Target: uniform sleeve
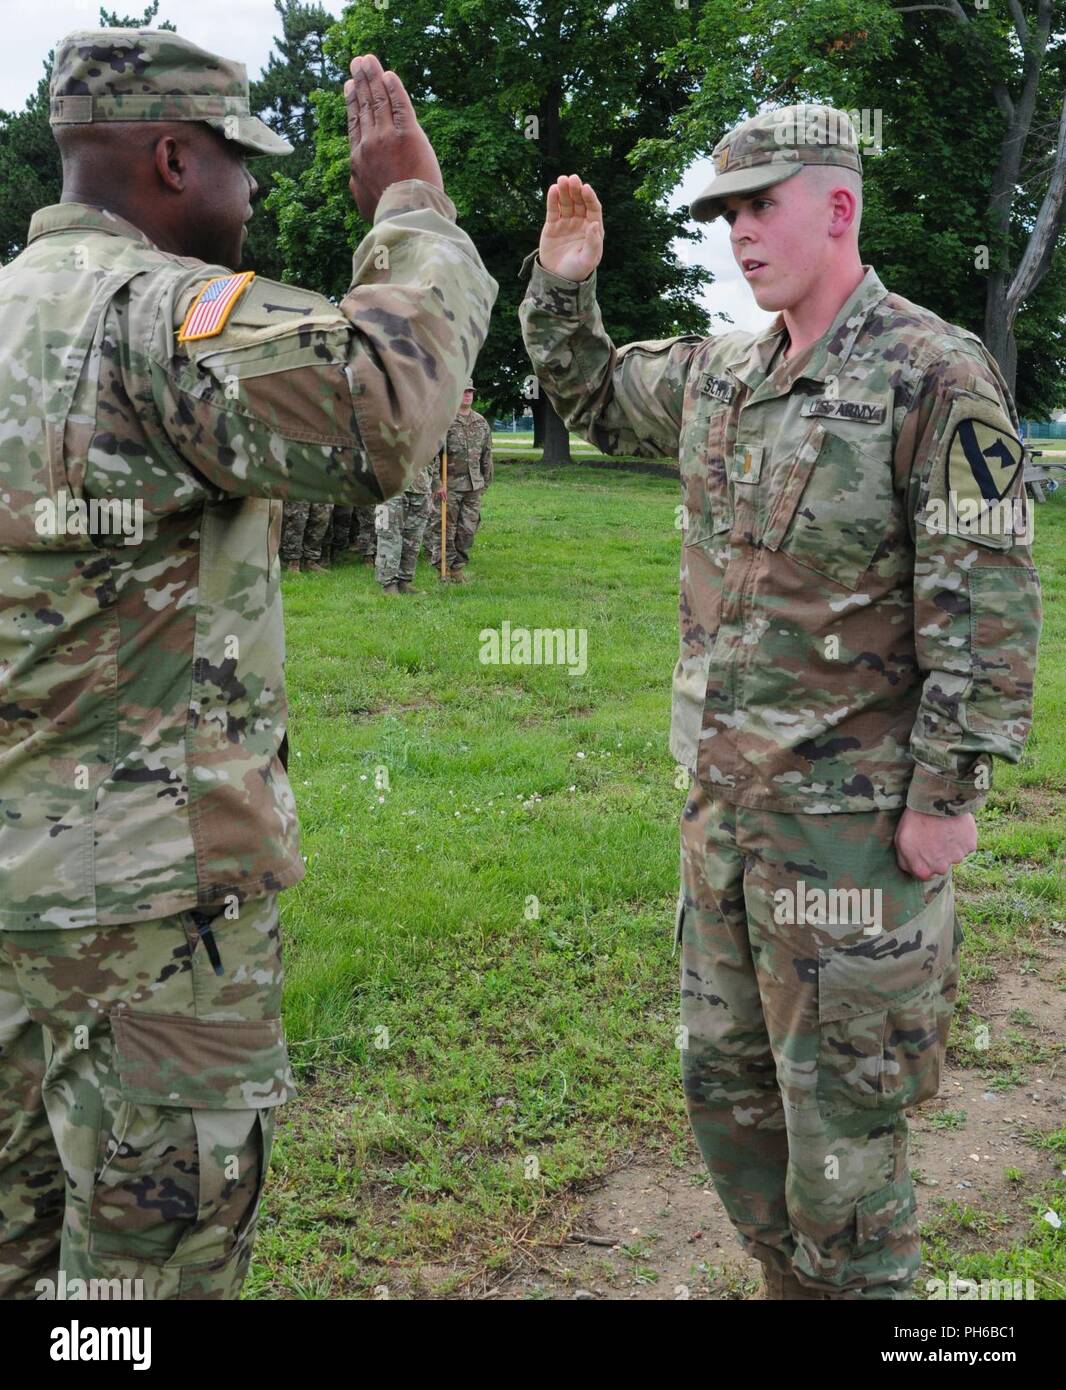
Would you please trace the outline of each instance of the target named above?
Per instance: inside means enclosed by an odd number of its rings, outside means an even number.
[[[352,284],[339,306],[297,287],[256,278],[242,291],[220,332],[183,342],[179,333],[205,286],[222,272],[211,267],[188,273],[161,302],[153,353],[153,385],[166,439],[176,453],[223,493],[370,505],[404,490],[441,438],[458,407],[463,386],[486,334],[498,286],[486,271],[469,237],[454,224],[455,209],[446,195],[417,179],[390,185],[378,205],[374,226],[354,253]]]
[[[651,457],[678,455],[685,383],[692,357],[704,340],[692,335],[615,347],[606,333],[595,296],[596,271],[584,282],[574,282],[549,273],[535,257],[527,293],[519,309],[523,338],[539,382],[564,422],[606,453]]]
[[[1032,510],[1023,481],[1023,451],[1013,404],[993,359],[982,348],[972,356],[957,353],[941,359],[927,370],[901,428],[898,447],[910,456],[908,515],[916,554],[913,586],[915,651],[925,681],[910,743],[915,765],[907,806],[930,815],[959,815],[978,809],[991,786],[991,758],[1018,762],[1030,727],[1041,613],[1041,590],[1030,551]]]
[[[480,467],[486,487],[493,481],[492,429],[487,420],[485,424],[484,439],[480,457]]]

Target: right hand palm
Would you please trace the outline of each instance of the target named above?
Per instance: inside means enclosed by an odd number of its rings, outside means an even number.
[[[544,268],[561,277],[575,281],[585,280],[597,266],[602,256],[604,230],[601,206],[593,189],[576,175],[563,175],[548,189],[546,219],[542,230],[539,247],[539,259]]]
[[[410,179],[420,179],[443,191],[443,184],[436,154],[418,122],[406,90],[394,71],[384,72],[374,54],[352,59],[350,77],[344,88],[347,109],[351,175],[349,186],[361,214],[371,222],[381,195],[392,182]]]

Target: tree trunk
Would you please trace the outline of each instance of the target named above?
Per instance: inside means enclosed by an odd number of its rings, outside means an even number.
[[[542,462],[546,465],[561,465],[573,463],[570,451],[569,436],[565,425],[546,396],[542,395],[544,440]]]
[[[533,448],[542,448],[544,441],[544,413],[543,406],[545,399],[539,392],[529,405],[533,416]]]
[[[1006,305],[1009,276],[1006,272],[995,272],[989,276],[986,293],[985,318],[983,338],[986,346],[998,364],[1012,396],[1015,396],[1017,361],[1017,349],[1013,325],[1009,318]]]

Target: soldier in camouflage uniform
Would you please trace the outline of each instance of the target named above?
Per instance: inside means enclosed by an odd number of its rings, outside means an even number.
[[[376,552],[375,507],[359,508],[336,505],[333,509],[332,532],[330,538],[330,555],[333,563],[341,562],[353,555],[363,563],[374,565]]]
[[[427,464],[415,477],[409,489],[399,496],[391,498],[384,506],[383,527],[377,532],[376,578],[386,594],[413,594],[422,592],[414,587],[413,581],[419,550],[430,514],[433,466]]]
[[[480,524],[482,499],[485,489],[492,483],[493,469],[491,428],[485,418],[471,408],[475,385],[469,380],[464,391],[460,409],[447,432],[447,516],[446,520],[447,580],[459,583],[467,582],[463,571],[469,562],[469,553]],[[429,541],[431,560],[439,574],[441,538],[441,502],[445,494],[441,485],[441,457],[439,452],[434,463],[434,513],[431,517]]]
[[[281,538],[279,550],[282,564],[291,572],[304,571],[321,572],[330,567],[332,557],[332,543],[334,506],[330,503],[313,503],[299,499],[284,502]]]
[[[612,345],[597,309],[595,268],[602,254],[603,218],[594,191],[574,175],[556,181],[521,317],[526,345],[542,384],[565,422],[607,453],[679,457],[686,527],[680,565],[680,657],[675,671],[671,749],[691,780],[681,828],[682,1076],[694,1134],[742,1246],[764,1263],[768,1298],[906,1298],[921,1260],[904,1110],[937,1093],[958,977],[961,930],[954,909],[951,868],[977,845],[973,813],[988,793],[992,755],[1017,762],[1029,727],[1041,599],[1025,527],[1011,529],[999,504],[1026,511],[1018,417],[997,365],[976,336],[889,292],[858,256],[862,161],[847,116],[821,107],[792,107],[758,116],[729,133],[715,150],[716,180],[691,210],[698,220],[725,214],[735,255],[762,308],[780,311],[767,331]]]
[[[284,765],[286,711],[278,551],[283,502],[291,498],[372,506],[403,490],[443,434],[485,333],[496,289],[442,189],[437,161],[398,79],[371,57],[354,59],[346,86],[354,197],[372,229],[354,252],[352,286],[341,302],[237,272],[254,183],[244,157],[290,149],[249,111],[245,69],[165,32],[114,29],[73,34],[56,46],[50,116],[63,157],[65,201],[34,214],[26,250],[0,272],[0,467],[5,505],[0,511],[0,1298],[34,1298],[38,1280],[132,1278],[150,1298],[236,1298],[248,1264],[278,1106],[293,1090],[282,1027],[278,892],[303,877],[295,808]],[[139,520],[131,531],[115,527],[111,507]],[[391,248],[392,275],[381,270],[381,247]]]

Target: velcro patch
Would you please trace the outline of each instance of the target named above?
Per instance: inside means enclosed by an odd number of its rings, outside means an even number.
[[[700,378],[697,389],[699,393],[727,403],[731,401],[734,393],[734,386],[728,377],[717,376],[711,373],[704,373]]]
[[[190,307],[178,335],[178,342],[182,343],[214,337],[221,333],[233,308],[255,276],[255,271],[248,271],[210,280],[199,293]]]
[[[763,445],[737,444],[731,477],[734,482],[752,484],[758,483],[760,475],[764,449]]]
[[[1024,492],[1013,496],[1024,459],[1023,443],[1005,426],[1009,423],[999,410],[989,409],[992,420],[980,418],[984,412],[977,402],[959,405],[949,424],[946,475],[946,499],[937,492],[929,498],[927,524],[932,532],[948,531],[997,549],[1029,541],[1030,516]]]
[[[988,503],[998,501],[1011,489],[1023,460],[1023,447],[1017,437],[976,418],[960,419],[952,435],[948,450],[948,488],[959,498],[970,498]]]
[[[804,401],[801,411],[802,416],[826,417],[864,423],[879,424],[884,422],[886,415],[886,406],[882,403],[847,400],[839,397],[823,396],[815,396]]]

